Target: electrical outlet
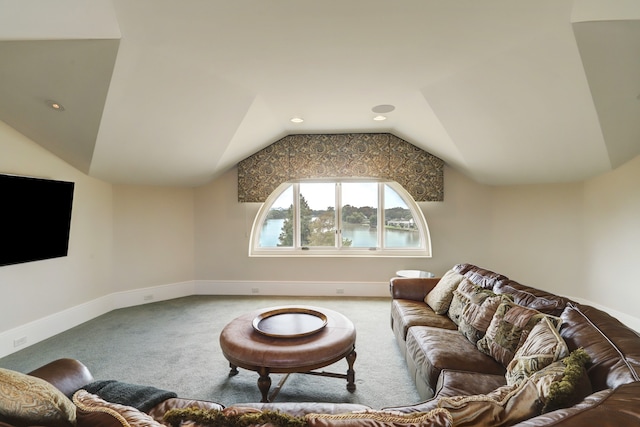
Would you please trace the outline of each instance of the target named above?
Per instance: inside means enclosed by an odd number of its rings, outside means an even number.
[[[24,345],[27,344],[27,336],[25,336],[18,338],[14,339],[14,347],[19,347]]]
[[[143,299],[145,300],[143,301],[153,301],[154,297],[153,294],[147,294],[149,295],[144,295]]]
[[[251,291],[254,294],[258,294],[259,292],[259,288],[252,288]]]
[[[344,288],[337,288],[336,290],[336,294],[344,294],[345,291]]]

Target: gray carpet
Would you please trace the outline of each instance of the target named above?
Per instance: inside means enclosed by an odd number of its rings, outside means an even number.
[[[172,300],[115,310],[56,336],[0,359],[0,367],[27,372],[57,358],[66,357],[76,358],[88,366],[96,379],[121,381],[136,384],[150,385],[175,392],[181,397],[215,401],[227,405],[260,401],[260,394],[257,387],[258,373],[241,369],[237,376],[228,378],[229,366],[219,347],[218,339],[221,329],[232,319],[245,312],[280,305],[301,304],[328,308],[340,312],[352,320],[357,330],[356,390],[353,394],[346,390],[346,380],[342,379],[296,374],[290,376],[274,401],[318,401],[360,403],[379,409],[386,407],[417,403],[419,398],[390,328],[390,300],[386,298],[323,298],[191,296]],[[343,373],[347,370],[346,361],[342,360],[322,370]],[[282,376],[272,374],[272,387],[276,386]]]

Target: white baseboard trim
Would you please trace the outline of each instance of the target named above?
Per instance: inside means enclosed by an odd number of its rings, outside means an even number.
[[[44,317],[12,329],[0,333],[0,357],[6,356],[43,340],[65,331],[84,322],[106,313],[116,308],[112,303],[112,297],[108,295],[61,311]]]
[[[201,280],[196,282],[196,294],[201,295],[249,295],[272,296],[303,296],[362,297],[389,297],[389,282],[293,282],[271,281],[231,281]]]
[[[0,357],[4,357],[111,311],[117,309],[193,295],[234,295],[287,296],[384,297],[389,296],[388,282],[363,283],[357,282],[284,282],[199,280],[163,285],[113,293],[44,317],[0,333]]]
[[[133,306],[194,295],[300,296],[347,297],[389,297],[389,282],[302,282],[197,280],[144,288],[110,294],[64,310],[0,333],[0,357],[6,356],[113,310]],[[640,319],[581,298],[568,297],[579,303],[593,306],[610,314],[635,331],[640,331]]]

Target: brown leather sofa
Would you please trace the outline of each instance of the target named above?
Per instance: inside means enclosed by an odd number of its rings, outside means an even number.
[[[458,264],[452,269],[483,289],[489,289],[499,295],[508,294],[510,299],[523,306],[532,307],[562,320],[559,334],[571,351],[582,347],[592,359],[585,369],[590,383],[588,394],[569,406],[514,423],[520,427],[545,426],[578,427],[589,426],[640,426],[640,336],[607,313],[590,306],[579,304],[566,298],[520,284],[500,274],[469,264]],[[505,386],[505,368],[470,344],[446,314],[436,314],[425,302],[425,297],[438,283],[439,279],[419,278],[392,278],[390,284],[391,300],[391,327],[419,392],[425,400],[419,403],[403,402],[402,396],[398,396],[399,406],[388,408],[372,408],[358,404],[302,402],[249,403],[242,406],[264,411],[269,410],[296,416],[302,416],[310,413],[329,414],[342,414],[380,409],[409,415],[437,410],[440,401],[450,397],[483,395]],[[71,359],[59,359],[32,372],[28,375],[46,380],[67,396],[94,381],[90,372],[81,362]],[[177,398],[168,398],[144,413],[129,415],[134,418],[150,417],[159,423],[169,409],[190,407],[224,410],[224,404]],[[105,415],[106,410],[101,409],[94,413],[77,418],[77,426],[119,427],[127,424],[116,418]],[[3,419],[0,414],[0,427],[17,427],[43,425]],[[385,427],[390,424],[352,421],[344,426]],[[465,423],[461,425],[508,425],[497,418],[495,422]],[[143,418],[137,425],[149,425]],[[324,422],[323,427],[336,425]]]
[[[126,419],[122,419],[118,414],[112,415],[115,411],[109,411],[114,405],[106,407],[98,407],[91,413],[78,409],[77,422],[77,427],[120,427],[124,425],[149,426],[149,417],[157,422],[162,423],[164,414],[171,409],[195,408],[209,410],[224,410],[225,406],[221,403],[199,400],[195,400],[173,397],[162,401],[144,413],[133,410],[126,411]],[[30,377],[34,377],[45,380],[66,396],[71,399],[76,391],[94,382],[93,376],[87,367],[79,361],[74,359],[64,358],[55,360],[27,374]],[[301,403],[291,402],[282,402],[278,403],[246,403],[243,407],[265,411],[277,411],[294,416],[303,416],[310,413],[333,414],[349,413],[355,411],[371,410],[370,407],[358,404],[340,403],[310,402]],[[9,420],[0,413],[0,427],[18,427],[65,426],[68,424],[52,423],[28,423],[21,419]],[[6,391],[0,387],[0,394]]]
[[[523,426],[640,426],[640,336],[612,316],[591,306],[579,304],[566,298],[520,284],[503,275],[469,264],[460,264],[451,268],[474,284],[499,294],[508,294],[517,303],[559,317],[562,321],[559,332],[571,351],[582,347],[592,359],[586,368],[592,392],[578,404],[534,417],[516,425]],[[391,327],[420,395],[427,401],[415,405],[387,408],[407,413],[427,411],[435,407],[441,397],[485,394],[505,385],[505,367],[483,353],[460,333],[456,324],[445,314],[436,314],[425,301],[425,297],[438,283],[439,279],[397,277],[390,280],[390,291],[392,296]]]

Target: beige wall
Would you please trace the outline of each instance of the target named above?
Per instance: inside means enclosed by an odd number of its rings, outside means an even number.
[[[586,182],[584,187],[585,239],[584,280],[581,284],[580,295],[589,300],[639,318],[637,305],[640,300],[640,218],[640,155],[611,173],[602,175]]]
[[[582,194],[582,184],[568,184],[536,185],[493,188],[494,200],[490,225],[491,231],[491,269],[500,272],[517,281],[534,287],[548,290],[558,294],[571,295],[579,294],[583,273],[581,268],[584,256]]]
[[[175,188],[140,186],[114,185],[114,196],[113,259],[114,263],[112,291],[123,291],[194,280],[194,219],[193,190],[189,188]]]
[[[631,274],[637,264],[638,243],[640,234],[640,191],[636,184],[640,179],[640,157],[617,170],[585,182],[560,184],[495,187],[480,185],[449,168],[445,168],[445,202],[419,203],[429,224],[432,239],[433,257],[429,259],[325,259],[249,258],[247,254],[252,223],[259,208],[259,204],[241,204],[237,202],[235,169],[210,184],[196,189],[196,278],[201,279],[275,281],[350,281],[375,282],[385,280],[398,269],[421,268],[441,274],[457,262],[470,262],[503,273],[524,284],[581,299],[636,317],[633,299],[617,298],[618,294],[632,294],[636,298],[640,297],[639,281]]]
[[[584,299],[631,316],[637,316],[634,302],[640,297],[636,268],[640,225],[640,190],[640,157],[614,171],[581,183],[531,186],[493,187],[478,184],[450,168],[445,168],[445,202],[419,203],[429,224],[434,255],[431,259],[248,258],[248,248],[251,226],[259,205],[237,203],[235,168],[209,184],[196,189],[111,185],[84,175],[1,122],[0,123],[0,172],[40,176],[76,182],[69,257],[4,267],[0,267],[0,333],[110,294],[195,280],[215,281],[326,282],[386,282],[397,269],[418,268],[441,274],[457,262],[470,262],[505,274],[525,284]]]
[[[0,332],[61,311],[108,293],[111,287],[112,207],[112,196],[111,185],[89,177],[65,163],[0,121],[0,172],[75,182],[69,250],[67,257],[0,267]]]
[[[488,231],[485,225],[491,219],[491,189],[475,184],[451,169],[445,168],[445,202],[423,202],[419,204],[428,222],[432,240],[433,258],[266,258],[248,256],[249,240],[254,219],[260,207],[258,203],[237,203],[237,177],[235,168],[213,182],[196,190],[196,278],[203,280],[251,281],[256,280],[298,282],[386,282],[398,269],[424,269],[441,275],[459,260],[482,263],[489,260],[485,244]]]

